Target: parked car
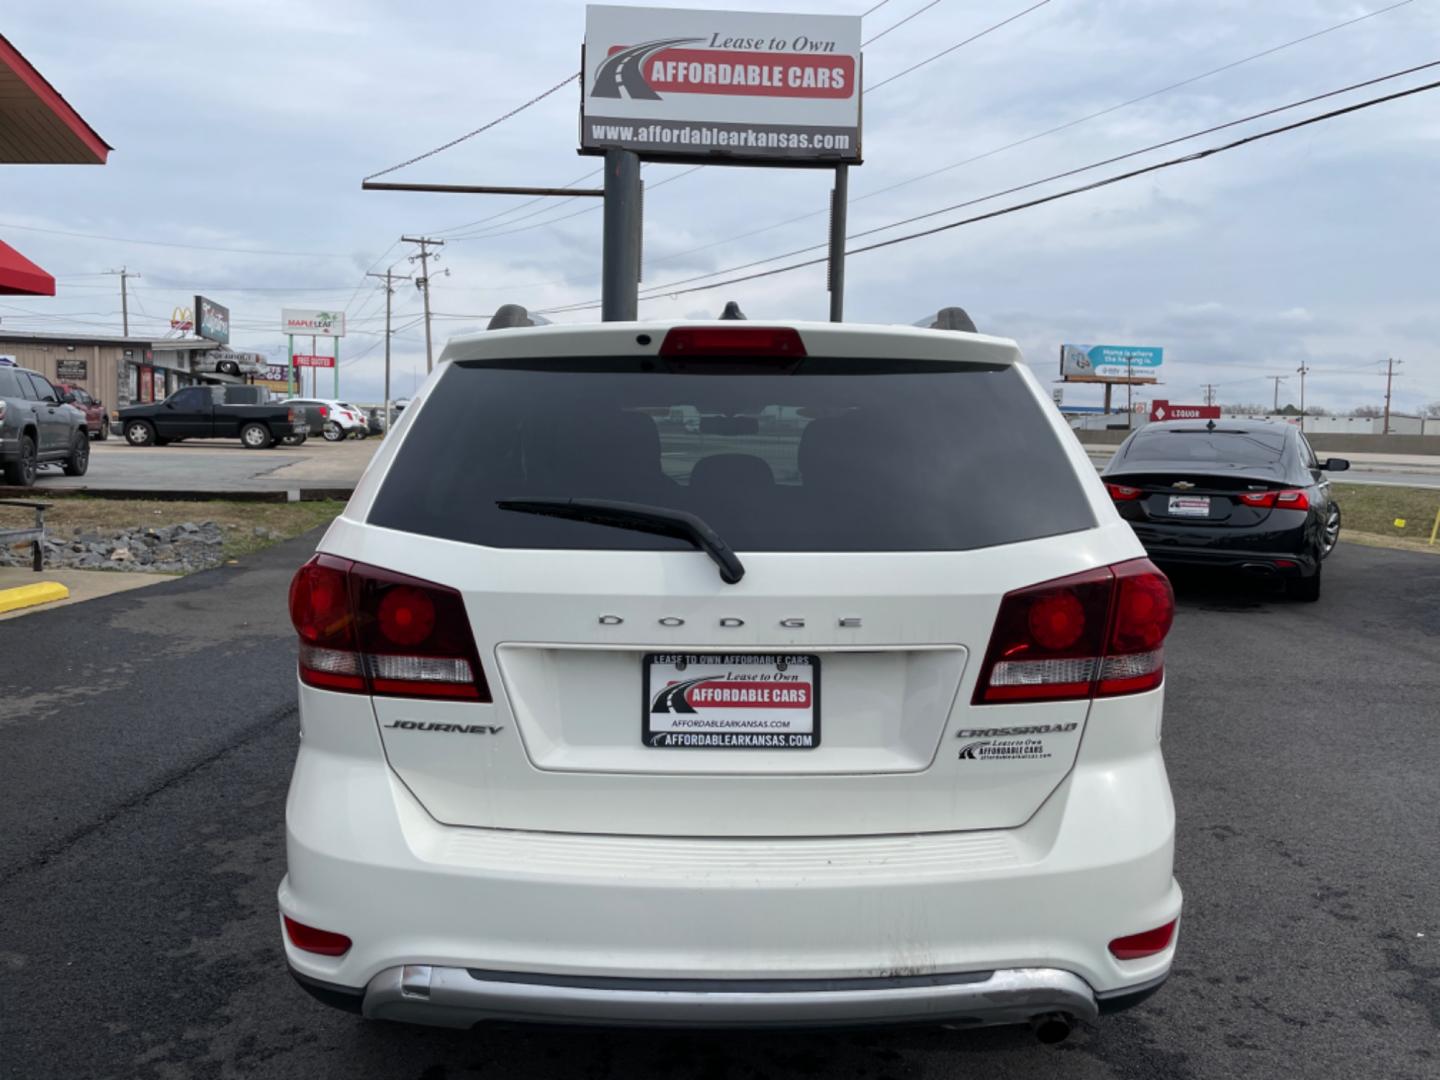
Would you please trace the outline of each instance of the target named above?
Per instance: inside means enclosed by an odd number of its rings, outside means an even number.
[[[110,420],[109,415],[103,404],[97,400],[82,387],[64,383],[55,384],[62,394],[71,395],[74,399],[72,406],[81,410],[85,417],[85,424],[88,434],[99,440],[106,440],[109,436]]]
[[[326,440],[332,442],[340,441],[353,435],[364,437],[368,432],[368,424],[363,415],[356,409],[336,400],[309,398],[288,398],[286,403],[305,407],[323,409],[325,418],[320,432]]]
[[[1152,423],[1132,434],[1122,444],[1102,474],[1114,503],[1156,563],[1230,569],[1284,581],[1286,591],[1298,600],[1315,601],[1320,597],[1322,563],[1338,544],[1342,514],[1327,473],[1349,469],[1349,461],[1337,457],[1319,461],[1303,433],[1295,425],[1273,421],[1230,420]]]
[[[75,399],[50,383],[41,373],[6,362],[0,365],[0,466],[6,485],[28,487],[34,484],[39,466],[48,463],[60,463],[68,476],[83,476],[87,472],[90,446],[84,411],[69,406]]]
[[[364,410],[367,422],[368,433],[372,435],[383,435],[386,430],[386,416],[384,407],[371,407]]]
[[[224,404],[274,404],[282,399],[266,387],[250,384],[245,385],[228,385],[223,388]],[[328,410],[323,407],[306,407],[304,411],[307,430],[283,436],[280,441],[284,446],[301,446],[307,440],[309,432],[321,430]]]
[[[283,404],[226,404],[222,388],[214,386],[190,386],[178,391],[159,403],[129,407],[119,411],[121,426],[127,440],[133,446],[161,446],[188,438],[238,438],[247,449],[264,449],[289,436],[304,434],[308,431],[303,411]]]
[[[814,323],[756,326],[730,321],[506,329],[452,341],[345,509],[291,585],[303,735],[287,804],[288,873],[278,891],[287,964],[318,999],[368,1016],[460,1027],[491,1019],[689,1026],[1033,1022],[1043,1040],[1152,994],[1171,971],[1182,895],[1171,874],[1175,819],[1158,736],[1172,595],[1014,343],[968,332]],[[699,417],[695,428],[656,424],[679,409]]]

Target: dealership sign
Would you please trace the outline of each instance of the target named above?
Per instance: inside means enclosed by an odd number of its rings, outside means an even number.
[[[345,315],[343,311],[335,311],[282,308],[282,333],[288,334],[339,337],[345,337]]]
[[[195,296],[196,332],[198,336],[226,345],[230,338],[230,314],[229,309],[202,296]]]
[[[860,162],[860,17],[854,16],[774,14],[592,5],[587,8],[582,95],[581,152],[599,153],[612,148],[633,150],[650,159],[694,159],[781,164],[835,164]]]
[[[1163,348],[1066,344],[1061,346],[1061,376],[1067,378],[1156,382],[1159,376],[1163,360]]]
[[[1151,402],[1149,417],[1153,422],[1199,419],[1219,419],[1221,415],[1221,407],[1212,405],[1191,405],[1173,404],[1165,400],[1158,399]]]

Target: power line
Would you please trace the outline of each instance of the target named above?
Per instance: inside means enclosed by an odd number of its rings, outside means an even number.
[[[866,94],[892,82],[958,49],[990,34],[1034,11],[1049,4],[1052,0],[1038,0],[1038,2],[975,34],[877,83],[865,88]]]
[[[576,72],[568,76],[553,86],[487,123],[443,144],[400,163],[366,176],[362,180],[369,181],[394,172],[443,152],[498,125],[581,78],[582,72]]]
[[[1250,114],[1244,117],[1151,144],[1135,150],[1049,175],[1045,177],[848,235],[847,242],[1013,194],[1217,132],[1319,101],[1438,66],[1440,61],[1432,61]],[[643,291],[653,295],[667,295],[674,287],[732,273],[825,248],[825,243],[811,245],[737,265],[649,287]],[[594,300],[571,306],[577,309],[589,309],[595,305]]]
[[[851,199],[853,204],[985,159],[1075,127],[1232,69],[1310,41],[1410,4],[1415,0],[1399,0],[1389,5],[1330,25],[1181,80],[967,158],[885,186]],[[651,257],[648,261],[652,265],[670,261],[824,215],[828,211],[820,210],[800,215],[703,245],[667,255]],[[529,227],[534,228],[559,223],[577,214]],[[720,273],[730,272],[738,268],[732,267]],[[801,250],[815,250],[822,245]],[[503,234],[491,234],[496,238]]]
[[[336,258],[347,257],[339,253],[306,251],[286,251],[266,249],[237,248],[129,238],[45,228],[4,222],[0,222],[0,228],[10,229],[125,244],[251,255],[318,258]]]
[[[1216,146],[1095,181],[1091,183],[927,229],[848,250],[846,256],[862,254],[1042,205],[1182,164],[1198,161],[1271,137],[1440,87],[1440,82],[1432,82],[1347,106]],[[717,288],[779,274],[826,262],[827,258],[823,257],[718,282],[643,296],[640,300],[650,300],[665,296],[675,296]],[[547,314],[576,307],[544,309]]]
[[[956,50],[993,32],[1035,10],[1048,4],[1052,0],[1039,0],[1039,2],[996,23],[991,25],[922,62],[916,64],[872,87],[866,87],[861,90],[862,97],[873,89],[900,78],[940,57]],[[597,211],[601,207],[595,206],[588,206],[575,212],[510,231],[490,232],[483,235],[458,235],[450,238],[454,240],[483,239],[497,239],[517,232],[528,231],[535,228],[548,227],[569,219]],[[648,190],[652,191],[666,183],[670,183],[701,169],[704,165],[696,165],[663,181],[648,186]],[[933,2],[918,10],[902,22],[919,15],[940,0],[933,0]],[[559,208],[555,206],[550,206],[534,213],[539,213]],[[882,5],[876,5],[871,11]],[[890,30],[901,24],[897,23]]]
[[[937,5],[942,0],[931,0],[922,7],[866,40],[862,41],[862,48],[867,46],[885,36]]]

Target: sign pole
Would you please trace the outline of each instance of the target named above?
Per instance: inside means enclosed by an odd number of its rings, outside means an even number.
[[[314,398],[317,394],[317,388],[316,381],[318,376],[311,360],[311,397]],[[317,349],[317,336],[312,334],[312,343],[311,356],[316,355]]]
[[[297,372],[295,366],[294,355],[294,334],[287,335],[288,345],[287,386],[287,396],[293,397],[297,395],[296,382]]]
[[[830,322],[843,322],[845,278],[845,244],[848,203],[848,165],[842,164],[835,167],[835,182],[831,194],[829,253],[827,284],[830,295]]]
[[[639,243],[643,223],[640,218],[640,157],[635,151],[608,149],[605,154],[603,246],[602,265],[602,321],[634,321],[638,316],[638,287],[640,276]]]
[[[338,354],[340,337],[332,337],[333,381],[333,392],[334,396],[338,401],[339,387],[339,363]]]

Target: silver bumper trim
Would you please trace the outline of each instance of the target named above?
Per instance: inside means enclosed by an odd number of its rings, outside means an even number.
[[[383,970],[368,982],[362,1008],[365,1017],[460,1028],[488,1021],[659,1027],[766,1027],[922,1023],[976,1026],[1023,1023],[1040,1014],[1063,1013],[1079,1020],[1093,1020],[1099,1013],[1095,992],[1080,976],[1056,969],[1027,968],[933,976],[838,980],[826,987],[823,981],[742,982],[727,988],[724,981],[589,979],[501,974],[430,965],[407,965]]]

